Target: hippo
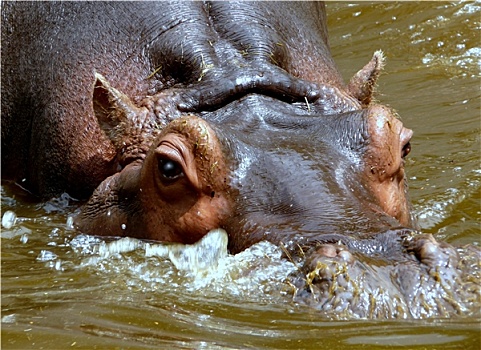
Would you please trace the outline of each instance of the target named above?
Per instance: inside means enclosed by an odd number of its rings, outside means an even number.
[[[15,3],[2,5],[2,178],[15,181],[42,200],[65,193],[82,201],[73,223],[81,233],[193,244],[213,229],[222,228],[229,234],[229,251],[235,254],[264,239],[280,246],[300,270],[292,280],[295,298],[323,310],[334,310],[360,317],[418,317],[464,313],[479,306],[479,249],[470,248],[463,257],[454,247],[419,232],[409,202],[404,160],[411,150],[412,131],[405,127],[392,109],[374,102],[373,92],[385,58],[380,50],[345,84],[330,54],[324,3],[218,2],[57,2]]]

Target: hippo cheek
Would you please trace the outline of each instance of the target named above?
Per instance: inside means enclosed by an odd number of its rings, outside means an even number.
[[[374,195],[382,209],[388,214],[395,218],[403,225],[410,225],[411,217],[409,203],[407,196],[407,185],[405,177],[404,164],[404,159],[409,153],[411,149],[410,140],[413,133],[410,129],[405,128],[400,120],[395,117],[392,111],[385,107],[381,106],[373,106],[368,109],[369,113],[368,118],[368,130],[370,137],[368,148],[364,156],[364,163],[365,167],[364,172],[368,187]]]
[[[227,195],[228,191],[225,187],[226,169],[217,139],[213,131],[204,120],[193,116],[187,116],[174,121],[161,134],[147,155],[141,171],[141,199],[144,210],[144,216],[147,223],[148,238],[163,241],[171,241],[185,243],[194,243],[204,236],[210,230],[221,227],[223,220],[229,213],[230,204]]]

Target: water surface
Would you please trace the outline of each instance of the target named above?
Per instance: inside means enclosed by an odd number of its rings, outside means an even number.
[[[279,249],[268,244],[254,247],[241,255],[225,257],[216,274],[179,272],[168,259],[145,255],[145,250],[139,248],[95,260],[88,244],[67,226],[67,215],[76,204],[64,197],[39,205],[16,185],[2,183],[2,213],[11,209],[19,217],[11,229],[2,229],[2,349],[159,349],[229,349],[248,348],[297,349],[480,349],[480,319],[466,317],[423,320],[331,320],[308,308],[291,302],[289,286],[282,282],[293,266],[281,258]],[[480,122],[481,20],[481,3],[465,2],[392,3],[372,4],[328,3],[328,11],[332,52],[346,80],[368,61],[375,50],[382,49],[387,57],[387,66],[380,80],[377,99],[397,110],[406,126],[414,130],[413,149],[407,164],[411,198],[423,231],[456,245],[479,244],[481,212]]]

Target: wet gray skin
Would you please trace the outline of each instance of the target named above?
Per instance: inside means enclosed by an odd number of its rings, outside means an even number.
[[[372,194],[362,183],[363,155],[370,144],[366,124],[368,112],[364,110],[319,118],[296,107],[273,103],[267,97],[251,96],[217,113],[206,114],[233,161],[232,185],[237,189],[236,208],[238,215],[231,219],[231,233],[236,239],[230,241],[230,248],[235,251],[263,239],[283,245],[286,249],[286,257],[298,264],[299,270],[291,276],[292,291],[295,301],[308,304],[324,312],[331,312],[348,317],[387,318],[418,318],[434,316],[446,317],[458,314],[479,314],[480,298],[480,250],[472,246],[459,249],[402,225],[373,204]],[[239,229],[245,233],[234,234]]]
[[[240,100],[218,111],[202,115],[208,120],[221,144],[230,167],[230,183],[235,195],[235,215],[229,224],[233,239],[229,246],[232,251],[239,251],[260,240],[266,239],[288,245],[309,243],[320,240],[333,242],[371,237],[390,228],[402,227],[399,222],[384,212],[371,193],[371,187],[376,185],[362,179],[365,166],[364,156],[371,142],[366,121],[371,111],[361,110],[328,116],[321,116],[307,110],[305,106],[288,105],[264,96],[253,95]],[[411,226],[412,221],[408,220],[406,227]]]

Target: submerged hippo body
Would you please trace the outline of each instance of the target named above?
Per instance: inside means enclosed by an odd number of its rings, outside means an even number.
[[[126,236],[192,244],[216,227],[224,228],[229,234],[229,251],[236,253],[263,239],[286,247],[286,255],[301,262],[303,278],[295,281],[300,297],[306,291],[315,296],[323,309],[335,309],[336,300],[359,315],[423,316],[442,313],[436,298],[423,303],[431,308],[429,313],[417,312],[420,304],[406,302],[394,310],[388,307],[374,310],[365,300],[357,306],[349,306],[361,289],[369,292],[383,288],[392,292],[388,298],[407,300],[413,295],[427,292],[411,278],[425,278],[431,291],[460,299],[461,307],[443,310],[444,315],[461,311],[477,292],[466,285],[456,250],[422,235],[415,235],[404,175],[404,158],[409,152],[412,132],[404,127],[389,108],[371,103],[372,89],[384,62],[380,52],[345,85],[330,56],[323,3],[277,3],[185,2],[75,3],[7,3],[2,6],[2,176],[20,182],[24,187],[44,198],[66,192],[78,198],[88,198],[74,221],[79,231],[95,235]],[[328,274],[333,265],[351,269],[357,288],[344,284],[351,296],[343,299],[331,291],[341,282],[338,273]],[[435,290],[430,271],[437,271],[444,286]],[[381,266],[375,270],[365,268],[375,260]],[[459,291],[452,286],[454,280],[462,286]],[[403,277],[404,269],[411,272],[408,280]]]

